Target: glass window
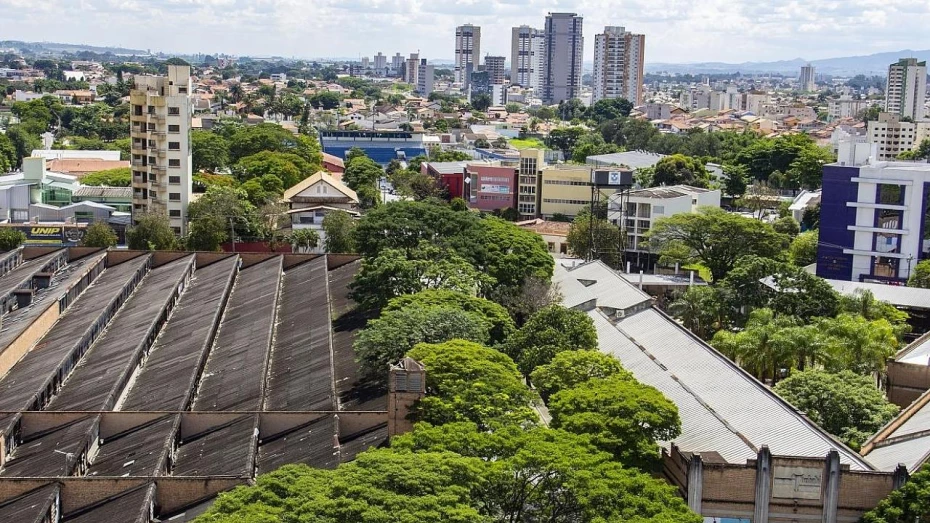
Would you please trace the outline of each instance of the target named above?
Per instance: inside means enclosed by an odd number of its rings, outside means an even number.
[[[877,217],[875,226],[879,228],[898,230],[902,229],[903,221],[903,211],[883,209],[876,210]]]
[[[168,110],[168,114],[171,115],[179,115],[180,113],[179,107],[169,107]]]
[[[897,258],[881,257],[877,257],[873,259],[873,276],[889,278],[893,278],[897,277],[899,260]]]
[[[169,167],[180,167],[180,159],[169,159],[168,164]]]
[[[180,176],[169,176],[169,183],[172,184],[180,184],[181,182]]]
[[[880,233],[875,235],[875,251],[883,253],[900,253],[900,235],[896,234],[890,234]]]
[[[168,126],[168,131],[172,133],[177,133],[181,130],[180,129],[179,125],[178,125],[173,124]]]
[[[879,184],[877,194],[877,203],[888,205],[903,205],[905,187],[900,185],[886,184]]]
[[[169,200],[172,201],[180,201],[181,199],[180,193],[169,193]]]
[[[169,217],[174,217],[178,218],[181,217],[181,211],[178,209],[173,209],[169,210]]]
[[[169,142],[169,150],[180,150],[180,143],[178,142]]]

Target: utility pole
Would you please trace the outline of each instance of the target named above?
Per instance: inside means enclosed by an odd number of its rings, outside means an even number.
[[[236,251],[236,240],[234,226],[234,222],[233,217],[229,216],[230,230],[230,235],[232,246],[232,252],[235,253]]]

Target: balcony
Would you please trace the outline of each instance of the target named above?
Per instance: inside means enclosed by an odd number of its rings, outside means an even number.
[[[162,173],[162,174],[166,172],[166,168],[165,166],[155,165],[151,165],[150,168],[151,171],[157,173]]]

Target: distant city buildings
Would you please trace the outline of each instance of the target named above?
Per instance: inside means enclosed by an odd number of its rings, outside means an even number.
[[[168,65],[167,76],[135,75],[134,80],[135,87],[130,91],[130,121],[133,203],[133,218],[144,212],[155,212],[167,215],[174,233],[181,235],[186,234],[187,224],[187,209],[192,193],[192,153],[190,143],[192,115],[191,86],[191,66]]]
[[[812,92],[816,91],[816,84],[815,67],[809,64],[801,67],[799,82],[800,90],[804,92]]]
[[[592,102],[607,99],[624,98],[639,106],[643,101],[643,79],[645,35],[628,33],[623,27],[607,26],[602,34],[595,35],[593,87]]]
[[[539,91],[543,82],[543,68],[545,52],[545,33],[541,30],[525,25],[512,28],[511,61],[511,83]]]
[[[890,65],[888,74],[886,92],[886,112],[896,114],[904,118],[909,118],[913,120],[918,120],[925,117],[925,104],[927,88],[927,70],[925,61],[919,62],[913,58],[907,58]]]
[[[454,77],[455,82],[461,84],[466,84],[469,80],[468,74],[473,71],[477,71],[480,63],[481,33],[481,28],[471,24],[467,24],[462,26],[456,27],[455,34],[455,54]]]
[[[418,85],[418,77],[420,61],[419,57],[419,53],[410,53],[409,57],[406,61],[405,66],[405,70],[404,81],[409,84],[416,86]]]
[[[546,51],[544,61],[544,72],[542,92],[543,101],[548,104],[553,104],[579,97],[581,93],[584,38],[583,37],[583,18],[574,13],[550,13],[545,20],[545,39]]]

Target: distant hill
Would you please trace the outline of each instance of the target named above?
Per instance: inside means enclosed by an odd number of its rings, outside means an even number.
[[[752,62],[734,63],[712,62],[678,64],[672,63],[645,63],[646,72],[690,73],[694,74],[762,73],[798,74],[801,66],[809,63],[815,66],[817,73],[841,76],[887,74],[888,66],[899,59],[912,57],[921,60],[930,60],[930,50],[903,50],[899,51],[879,53],[862,56],[841,57],[809,61],[801,58],[769,62]]]
[[[101,54],[111,53],[117,55],[150,55],[149,51],[145,50],[124,48],[120,47],[98,46],[65,43],[43,42],[28,42],[7,40],[5,41],[0,41],[0,49],[5,48],[14,48],[34,53],[62,53],[66,52],[75,53],[86,51]]]

